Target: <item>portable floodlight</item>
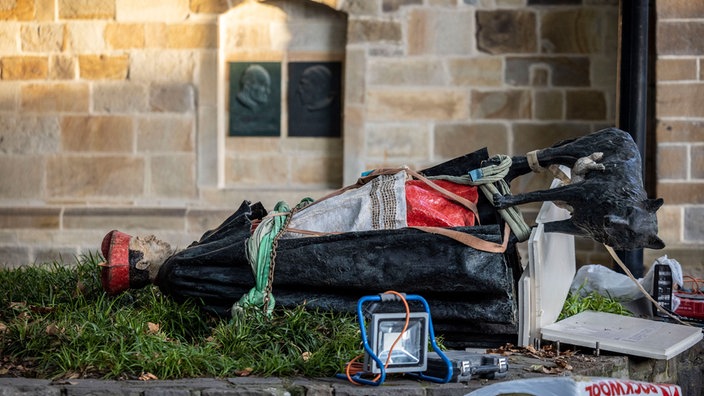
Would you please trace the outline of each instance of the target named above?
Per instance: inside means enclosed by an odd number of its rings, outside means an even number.
[[[347,374],[347,379],[357,384],[378,385],[383,383],[387,373],[408,373],[420,379],[441,383],[448,383],[453,373],[452,363],[439,348],[436,343],[429,307],[425,299],[417,295],[406,295],[394,292],[388,292],[378,295],[361,297],[358,301],[357,310],[363,345],[365,351],[364,358],[363,371],[351,375]],[[371,313],[368,334],[365,324],[365,318],[362,308],[365,303],[403,301],[408,309],[407,301],[418,301],[424,306],[424,312],[397,312]],[[447,375],[442,378],[423,374],[427,369],[428,347],[429,342],[435,352],[441,357],[447,368]],[[364,374],[377,375],[373,380],[362,378]],[[338,374],[341,379],[343,375]]]
[[[426,371],[427,367],[428,312],[412,312],[409,316],[409,324],[404,332],[406,313],[380,313],[372,315],[370,327],[370,346],[375,355],[386,364],[386,372],[389,373]],[[381,368],[369,353],[365,353],[365,367],[367,371],[375,374],[381,372]],[[391,350],[391,358],[388,357]]]

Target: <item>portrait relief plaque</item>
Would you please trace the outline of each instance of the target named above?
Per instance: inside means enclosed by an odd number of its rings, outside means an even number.
[[[229,121],[228,136],[280,136],[281,105],[281,64],[274,62],[229,62]]]
[[[294,137],[341,137],[341,62],[290,62],[288,66],[288,135]]]

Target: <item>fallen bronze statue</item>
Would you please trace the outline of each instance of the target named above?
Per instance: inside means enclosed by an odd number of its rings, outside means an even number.
[[[275,306],[291,307],[306,303],[306,307],[353,313],[358,298],[390,289],[424,296],[430,305],[436,332],[443,336],[448,346],[497,345],[516,341],[518,330],[517,282],[523,270],[515,243],[528,239],[531,230],[513,205],[546,200],[566,205],[572,213],[571,219],[546,225],[546,230],[587,236],[618,249],[663,248],[664,244],[657,236],[656,211],[663,201],[647,199],[641,178],[641,160],[630,134],[612,127],[521,156],[489,156],[486,148],[417,172],[405,168],[376,170],[362,176],[358,182],[315,201],[306,199],[291,209],[282,202],[269,212],[259,203],[245,202],[217,228],[206,232],[197,242],[178,252],[153,236],[136,237],[114,230],[105,235],[101,249],[106,261],[101,267],[104,290],[112,294],[153,284],[177,301],[196,300],[207,311],[226,317],[245,306],[259,306],[270,311]],[[551,169],[564,180],[562,187],[510,196],[507,182],[527,172]],[[570,167],[571,178],[567,177],[555,165]]]

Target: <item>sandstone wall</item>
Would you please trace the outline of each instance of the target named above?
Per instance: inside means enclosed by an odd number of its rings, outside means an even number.
[[[19,0],[0,4],[0,252],[2,265],[14,266],[95,252],[104,233],[114,228],[135,234],[152,233],[182,247],[223,218],[244,199],[260,200],[269,208],[281,199],[293,204],[305,196],[316,197],[355,180],[360,171],[380,166],[408,165],[418,169],[485,146],[494,154],[518,154],[615,124],[618,1],[614,0],[288,0],[266,2],[235,0]],[[234,43],[268,45],[289,33],[288,46],[302,47],[325,34],[299,29],[302,22],[324,26],[330,18],[345,24],[343,139],[226,138],[219,127],[223,109],[218,68],[222,59],[221,16],[255,7],[276,7],[292,15],[275,28],[271,17],[247,13]],[[701,147],[702,116],[695,103],[702,90],[699,6],[680,0],[658,7],[658,160],[658,194],[667,200],[661,212],[662,233],[675,258],[686,257],[684,264],[701,267],[702,226]],[[608,263],[607,253],[589,240],[577,240],[578,262]],[[543,175],[527,175],[514,183],[514,191],[548,187],[550,181]],[[538,205],[525,207],[526,218],[531,223]],[[324,5],[330,12],[316,13]]]

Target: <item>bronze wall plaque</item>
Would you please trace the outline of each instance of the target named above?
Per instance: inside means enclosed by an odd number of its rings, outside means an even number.
[[[288,135],[294,137],[341,137],[341,62],[290,62],[288,66]]]
[[[274,62],[229,62],[229,136],[280,136],[281,102],[281,64]]]

